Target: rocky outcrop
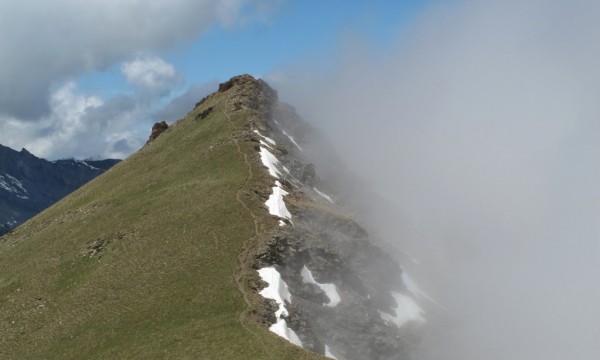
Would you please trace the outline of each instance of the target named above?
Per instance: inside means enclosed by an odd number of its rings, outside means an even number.
[[[305,166],[312,163],[320,154],[313,152],[320,146],[307,146],[305,139],[316,139],[314,130],[298,117],[292,107],[278,103],[277,93],[264,82],[242,75],[222,84],[218,91],[225,92],[235,87],[235,94],[229,99],[233,110],[245,108],[257,109],[260,115],[249,119],[249,136],[256,142],[258,151],[268,150],[278,161],[277,168],[281,175],[277,180],[287,194],[285,201],[292,219],[281,218],[279,228],[264,240],[254,253],[254,266],[256,270],[272,267],[276,269],[289,288],[292,302],[285,304],[289,313],[285,318],[287,326],[296,333],[305,348],[342,360],[372,359],[377,360],[410,359],[411,349],[419,335],[422,324],[419,312],[412,314],[413,318],[395,320],[399,297],[407,299],[418,308],[417,302],[402,279],[403,272],[397,260],[388,255],[377,246],[378,240],[366,231],[336,197],[327,180],[328,171],[317,166],[310,183],[302,181]],[[280,319],[274,319],[274,300],[264,299],[263,308],[256,313],[267,327]],[[255,190],[267,202],[272,193]],[[253,287],[259,291],[266,284],[259,282]]]
[[[152,128],[151,135],[150,135],[148,140],[147,140],[146,144],[148,144],[154,140],[169,128],[169,126],[165,121],[161,121],[154,124]]]

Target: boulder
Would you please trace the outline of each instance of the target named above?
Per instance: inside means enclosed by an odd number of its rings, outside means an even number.
[[[151,134],[146,144],[148,144],[152,141],[154,140],[165,131],[169,128],[168,124],[164,121],[160,121],[162,122],[158,122],[153,125]]]

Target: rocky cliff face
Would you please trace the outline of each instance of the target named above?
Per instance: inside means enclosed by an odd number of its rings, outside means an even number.
[[[239,76],[221,85],[219,91],[224,92],[236,86],[237,92],[231,103],[232,111],[249,105],[261,110],[263,117],[251,118],[247,135],[255,142],[263,163],[273,178],[273,188],[260,194],[272,215],[281,219],[278,230],[265,239],[253,255],[253,265],[264,281],[256,283],[255,288],[265,297],[263,311],[258,314],[264,324],[274,332],[292,342],[332,358],[349,360],[368,359],[409,359],[412,346],[416,344],[425,320],[424,308],[419,304],[425,297],[403,271],[397,261],[376,246],[378,240],[371,235],[353,218],[327,177],[329,171],[311,166],[319,154],[317,149],[324,149],[327,145],[316,143],[317,133],[295,113],[293,108],[278,101],[276,93],[264,82],[255,80],[249,76]]]
[[[38,158],[24,149],[19,152],[4,146],[0,145],[0,234],[8,231],[40,212],[95,177],[101,174],[119,161],[110,159],[97,161],[63,160],[52,162]]]

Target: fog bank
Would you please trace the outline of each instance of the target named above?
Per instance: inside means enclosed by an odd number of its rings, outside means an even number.
[[[385,195],[400,210],[393,214],[374,214],[371,220],[396,244],[421,260],[421,266],[406,264],[445,309],[431,319],[431,333],[425,338],[419,358],[447,360],[596,359],[600,353],[600,150],[600,21],[600,3],[591,1],[527,0],[517,1],[470,1],[433,4],[408,29],[400,33],[394,50],[374,56],[368,46],[345,45],[338,70],[324,81],[301,74],[276,84],[285,100],[298,105],[299,111],[329,136],[344,159],[378,192]]]

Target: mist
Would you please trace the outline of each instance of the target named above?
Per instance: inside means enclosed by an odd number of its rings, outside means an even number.
[[[600,354],[600,163],[600,17],[600,3],[593,1],[443,1],[433,3],[407,28],[399,29],[393,48],[378,52],[367,42],[349,36],[340,50],[339,65],[333,74],[311,78],[302,70],[276,83],[284,100],[297,105],[299,112],[329,137],[343,160],[363,179],[367,187],[395,205],[394,213],[372,213],[368,221],[406,253],[398,252],[399,261],[443,307],[429,312],[429,328],[417,357],[424,360],[597,359]],[[406,252],[419,259],[420,266],[407,260]]]

